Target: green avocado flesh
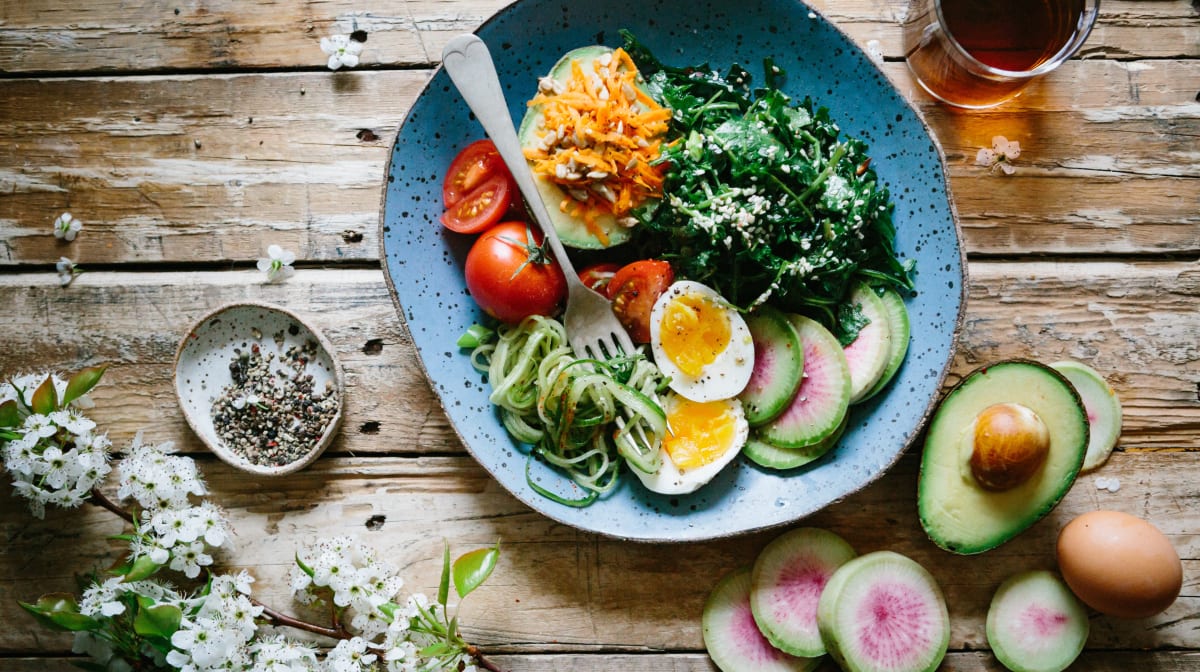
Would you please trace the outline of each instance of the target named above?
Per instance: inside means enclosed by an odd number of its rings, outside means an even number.
[[[562,210],[561,204],[572,197],[558,185],[543,176],[534,174],[534,178],[539,192],[563,245],[583,249],[600,249],[617,245],[628,241],[632,233],[630,229],[621,225],[613,216],[606,214],[599,215],[595,224],[608,238],[607,245],[590,231],[582,219],[569,215]],[[572,61],[581,60],[586,69],[591,67],[591,63],[602,55],[613,52],[611,48],[596,45],[578,48],[567,53],[555,64],[550,73],[550,77],[564,83],[570,79]],[[535,147],[548,130],[543,128],[543,116],[539,106],[530,106],[527,111],[518,129],[518,135],[523,149]]]
[[[1089,427],[1083,404],[1073,387],[1061,374],[1042,364],[1026,360],[1007,360],[973,371],[945,396],[929,425],[922,458],[918,488],[919,517],[928,536],[939,546],[954,553],[969,554],[984,552],[1006,542],[1035,523],[1059,502],[1077,477],[1089,442]],[[1035,412],[1049,430],[1050,442],[1047,458],[1028,480],[1005,491],[989,491],[980,486],[973,476],[969,464],[974,420],[982,410],[1001,403],[1017,403]]]

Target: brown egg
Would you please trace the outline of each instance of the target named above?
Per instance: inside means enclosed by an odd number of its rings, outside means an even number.
[[[1061,574],[1073,592],[1087,605],[1103,614],[1123,618],[1143,618],[1157,614],[1169,607],[1178,596],[1182,586],[1182,567],[1178,554],[1167,537],[1150,523],[1132,515],[1111,511],[1093,511],[1077,517],[1061,530],[1057,544],[1057,558]]]

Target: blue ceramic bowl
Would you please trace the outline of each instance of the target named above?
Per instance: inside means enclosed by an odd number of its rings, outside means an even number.
[[[471,454],[515,497],[558,522],[616,538],[649,541],[686,541],[716,538],[793,522],[855,492],[883,474],[912,442],[935,403],[953,356],[965,295],[964,258],[940,148],[921,119],[876,66],[850,39],[808,6],[794,0],[611,0],[587,3],[562,0],[521,0],[499,12],[476,31],[492,50],[513,118],[519,120],[541,77],[566,50],[589,44],[620,45],[619,29],[629,29],[665,63],[687,65],[707,62],[720,70],[736,62],[759,74],[764,57],[771,56],[788,74],[785,90],[795,98],[811,95],[816,104],[826,106],[845,133],[867,140],[877,174],[894,196],[898,252],[918,261],[917,295],[908,302],[913,334],[908,357],[888,389],[868,402],[852,408],[849,428],[835,450],[813,465],[790,472],[770,472],[739,459],[692,496],[662,496],[647,491],[628,473],[619,488],[587,508],[576,509],[545,499],[526,484],[527,449],[508,437],[488,399],[488,387],[454,343],[471,324],[485,320],[465,289],[462,268],[472,238],[448,232],[439,225],[441,177],[458,149],[485,135],[443,70],[436,72],[398,130],[387,169],[381,227],[384,267],[397,308],[416,346],[427,375],[457,433]],[[540,484],[563,491],[561,475],[535,462],[530,473]]]

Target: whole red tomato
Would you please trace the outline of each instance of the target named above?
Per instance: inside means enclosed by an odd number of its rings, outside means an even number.
[[[484,311],[505,323],[516,324],[529,315],[552,315],[558,312],[566,296],[566,281],[562,270],[548,249],[543,246],[543,236],[537,228],[523,222],[512,221],[498,224],[482,234],[473,245],[468,254],[465,265],[465,280],[470,294]]]

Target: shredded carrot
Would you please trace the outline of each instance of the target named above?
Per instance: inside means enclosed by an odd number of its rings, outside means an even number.
[[[661,196],[664,168],[652,164],[660,155],[660,137],[666,132],[672,111],[661,106],[638,87],[638,72],[631,58],[623,49],[617,47],[607,65],[595,60],[588,69],[578,60],[572,62],[570,79],[553,90],[543,90],[528,103],[539,107],[543,115],[542,127],[538,131],[540,142],[524,151],[535,173],[561,186],[570,196],[560,204],[560,210],[582,219],[590,232],[607,246],[608,238],[597,223],[598,217],[607,214],[618,218],[625,217],[648,199]]]

